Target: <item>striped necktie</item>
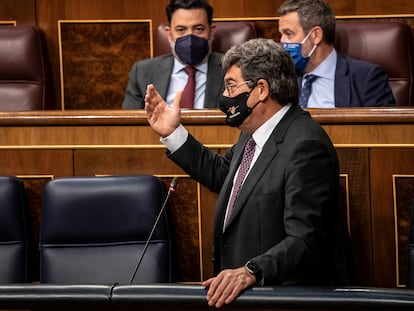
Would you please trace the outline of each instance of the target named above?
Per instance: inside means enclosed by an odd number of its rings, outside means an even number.
[[[230,218],[233,207],[243,183],[251,164],[254,155],[255,149],[256,144],[253,138],[254,137],[250,137],[245,146],[244,151],[237,175],[235,183],[234,183],[232,195],[229,202],[228,207],[225,223],[226,227]]]

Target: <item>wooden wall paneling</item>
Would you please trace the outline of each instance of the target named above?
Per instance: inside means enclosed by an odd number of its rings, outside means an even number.
[[[103,20],[99,21],[87,20],[60,20],[58,25],[59,29],[59,42],[62,109],[121,109],[128,80],[128,74],[134,62],[151,57],[152,45],[152,27],[151,20]]]
[[[36,13],[35,8],[36,4],[36,0],[2,0],[0,3],[0,20],[12,20],[17,21],[17,25],[36,25]]]
[[[16,21],[14,20],[0,20],[0,26],[16,26]]]
[[[395,224],[394,214],[396,205],[393,189],[395,175],[414,175],[414,148],[396,148],[373,148],[370,152],[371,190],[372,208],[372,226],[373,244],[374,282],[372,285],[386,287],[395,287],[404,283],[404,276],[401,276],[401,284],[397,284],[397,263],[399,260],[399,255],[396,251]],[[404,214],[406,218],[412,206],[399,206],[398,209],[408,211]],[[400,186],[397,190],[403,193],[412,188],[404,188]],[[399,222],[409,222],[409,220],[400,218]],[[404,196],[410,196],[407,192]],[[405,200],[405,204],[408,204],[408,200]],[[400,252],[405,250],[401,247]],[[402,258],[406,257],[405,253]]]
[[[279,6],[282,2],[282,0],[271,1],[267,0],[258,0],[254,1],[248,0],[228,0],[224,1],[218,0],[208,0],[214,9],[214,17],[218,18],[227,17],[263,17],[276,16],[278,15],[277,11]]]
[[[408,263],[408,252],[409,234],[411,222],[412,209],[414,196],[414,175],[406,174],[397,174],[393,176],[394,215],[395,238],[396,252],[396,279],[397,287],[406,287],[407,283]]]
[[[351,241],[352,263],[352,274],[353,284],[363,286],[371,286],[373,279],[372,274],[373,261],[371,253],[372,248],[371,221],[369,181],[369,156],[367,148],[337,148],[338,157],[340,162],[340,173],[347,176],[348,180],[347,196],[343,194],[344,188],[343,181],[341,182],[342,202],[343,206],[348,207],[347,216],[349,216],[350,223],[348,223],[349,233]]]
[[[202,276],[201,280],[203,281],[213,276],[213,264],[212,259],[213,257],[214,233],[213,229],[214,225],[214,219],[217,195],[206,188],[200,185],[200,213],[201,217],[200,224],[200,230],[201,234],[200,238],[200,243],[202,254]]]

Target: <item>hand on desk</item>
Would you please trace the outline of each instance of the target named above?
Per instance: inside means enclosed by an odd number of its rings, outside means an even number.
[[[234,269],[229,269],[221,271],[216,277],[211,278],[207,280],[202,283],[203,286],[209,287],[207,294],[207,301],[210,306],[214,306],[218,308],[222,307],[224,304],[228,304],[235,300],[241,292],[248,288],[256,283],[256,277],[247,271],[245,267]]]

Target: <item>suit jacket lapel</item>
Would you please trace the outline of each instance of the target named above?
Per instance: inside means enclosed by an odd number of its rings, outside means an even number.
[[[259,157],[252,168],[240,190],[239,194],[232,211],[228,224],[229,226],[245,204],[257,183],[266,171],[270,164],[271,165],[278,153],[279,149],[278,145],[282,141],[289,126],[297,114],[302,111],[298,106],[292,106],[276,127],[263,147],[263,149]],[[236,170],[241,160],[238,160],[235,166],[235,170]],[[243,152],[243,148],[241,148],[241,153]],[[234,178],[234,171],[232,175]]]
[[[334,98],[336,107],[347,107],[350,100],[350,88],[348,74],[349,70],[344,58],[342,55],[338,54],[335,74],[334,91]]]
[[[157,80],[157,89],[161,97],[166,98],[168,94],[168,88],[172,71],[173,70],[174,58],[172,54],[168,54],[167,56],[159,59],[158,65],[155,69],[154,76]]]
[[[217,200],[215,216],[215,229],[219,230],[221,234],[224,223],[225,212],[227,207],[229,198],[231,191],[235,174],[240,164],[245,145],[250,135],[246,134],[242,134],[238,142],[234,147],[234,152],[232,156],[232,159],[227,176],[223,184],[222,189],[219,194]]]

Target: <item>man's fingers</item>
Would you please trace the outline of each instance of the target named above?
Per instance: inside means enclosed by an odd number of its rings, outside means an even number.
[[[182,91],[178,91],[175,96],[174,99],[173,107],[174,106],[176,109],[178,105],[178,109],[179,108],[181,107],[181,103]]]

